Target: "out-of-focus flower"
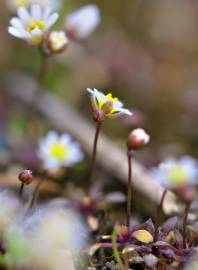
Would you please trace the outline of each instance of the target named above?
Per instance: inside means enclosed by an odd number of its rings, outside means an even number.
[[[57,53],[61,52],[67,47],[68,43],[68,39],[64,31],[54,31],[50,33],[48,37],[48,46],[51,52],[53,53]]]
[[[184,270],[197,270],[198,268],[198,259],[197,256],[195,260],[194,257],[192,261],[191,259],[190,261],[186,266]]]
[[[56,10],[60,8],[62,3],[62,0],[55,0],[57,1],[51,0],[5,0],[7,6],[11,11],[15,11],[20,7],[24,7],[28,8],[33,4],[38,4],[43,7],[50,7],[54,10]]]
[[[88,5],[72,13],[68,16],[67,17],[65,21],[66,32],[69,37],[77,40],[84,39],[90,36],[92,33],[96,28],[100,22],[100,15],[98,7],[94,5]]]
[[[42,9],[40,5],[35,4],[30,7],[30,11],[24,7],[19,7],[17,11],[19,17],[15,17],[10,20],[10,25],[8,28],[8,32],[12,35],[18,38],[26,40],[29,43],[33,45],[40,45],[42,41],[44,35],[51,26],[57,21],[58,17],[59,17],[57,13],[52,13],[51,9],[48,7]]]
[[[7,191],[5,191],[0,193],[0,206],[1,204],[0,211],[0,234],[2,234],[7,228],[7,227],[15,222],[17,218],[17,214],[19,218],[19,216],[21,211],[21,207],[19,201]]]
[[[150,140],[150,137],[143,129],[140,128],[133,130],[130,134],[128,138],[128,143],[127,141],[128,149],[133,150],[139,149],[140,148],[147,144]]]
[[[93,90],[89,88],[87,88],[87,90],[90,95],[92,105],[94,112],[99,112],[103,114],[98,118],[102,118],[101,119],[106,117],[112,119],[122,115],[132,115],[132,113],[127,109],[123,108],[123,103],[119,101],[119,99],[111,96],[113,95],[110,93],[106,95],[94,88]],[[95,116],[98,116],[98,113],[96,113],[97,115]]]
[[[69,269],[74,270],[74,257],[76,261],[80,260],[82,262],[83,258],[80,256],[80,252],[84,249],[88,239],[87,240],[88,233],[79,216],[75,212],[61,208],[53,207],[51,208],[44,208],[40,214],[36,213],[34,218],[32,216],[33,224],[29,223],[30,228],[30,236],[29,259],[33,268],[38,269],[58,270],[58,269],[62,270],[66,268]]]
[[[198,165],[197,161],[192,158],[188,156],[184,156],[179,159],[173,158],[168,158],[163,161],[159,166],[157,169],[152,169],[151,173],[159,182],[161,184],[166,188],[171,189],[173,189],[188,185],[197,184],[198,184]]]
[[[67,166],[65,167],[71,166],[81,160],[83,156],[81,149],[78,143],[72,141],[71,137],[67,134],[66,133],[59,136],[56,132],[52,131],[46,135],[46,137],[40,140],[38,152],[38,156],[43,162],[43,166],[47,169],[52,170],[56,170],[63,166]]]

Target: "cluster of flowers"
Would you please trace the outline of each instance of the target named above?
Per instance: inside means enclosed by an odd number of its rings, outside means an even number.
[[[58,13],[53,11],[50,5],[41,5],[37,3],[30,4],[28,1],[28,9],[25,4],[20,3],[17,12],[17,17],[12,18],[10,21],[10,25],[7,31],[12,35],[27,42],[32,46],[39,47],[42,51],[44,55],[49,55],[55,53],[59,53],[63,51],[67,46],[70,39],[77,40],[79,41],[85,39],[95,30],[98,25],[100,21],[100,15],[97,6],[91,5],[86,6],[70,14],[66,17],[64,25],[63,30],[59,31],[50,31],[50,29],[55,23],[59,17]]]

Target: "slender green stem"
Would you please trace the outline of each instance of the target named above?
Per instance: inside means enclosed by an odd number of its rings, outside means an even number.
[[[24,183],[21,183],[21,185],[19,191],[19,196],[22,197],[23,193],[24,185],[25,187]]]
[[[161,197],[160,203],[157,209],[155,220],[155,240],[157,239],[158,233],[158,229],[160,222],[160,217],[161,213],[163,210],[163,206],[166,194],[167,194],[167,189],[164,189],[164,190]]]
[[[115,228],[112,234],[112,248],[114,256],[121,270],[125,270],[124,266],[120,257],[117,247],[117,233]]]
[[[40,187],[44,181],[45,179],[46,173],[44,172],[36,186],[33,192],[33,193],[28,209],[29,207],[29,209],[33,207],[38,196]]]
[[[188,216],[190,208],[191,203],[187,203],[185,207],[185,210],[183,222],[183,248],[186,248],[186,242],[187,226]]]
[[[127,194],[128,192],[127,199],[127,209],[126,224],[129,229],[130,227],[131,210],[132,193],[132,158],[134,154],[134,152],[130,150],[127,152],[128,162],[128,185]]]
[[[97,145],[100,131],[101,127],[101,122],[97,122],[95,135],[94,139],[93,150],[92,155],[91,168],[88,184],[88,189],[89,189],[92,183],[94,177],[96,165],[97,149]]]

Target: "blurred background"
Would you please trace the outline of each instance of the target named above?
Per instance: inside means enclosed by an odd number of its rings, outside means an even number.
[[[47,74],[42,82],[43,86],[51,93],[73,106],[78,113],[91,121],[91,108],[84,89],[94,87],[105,92],[111,92],[120,98],[128,108],[134,112],[134,116],[116,121],[106,121],[103,130],[113,141],[125,149],[126,136],[135,127],[144,127],[151,136],[151,143],[138,156],[138,160],[147,167],[157,164],[163,158],[167,156],[178,156],[187,154],[198,158],[198,127],[197,123],[198,111],[198,37],[197,33],[198,25],[198,2],[194,0],[124,0],[96,0],[91,2],[83,0],[65,0],[60,11],[61,17],[53,29],[61,29],[65,16],[71,12],[87,4],[96,4],[101,10],[101,23],[96,31],[89,39],[81,43],[70,42],[68,48],[65,52],[50,60]],[[27,116],[28,106],[23,106],[9,94],[6,88],[4,79],[9,77],[10,72],[17,71],[36,77],[40,64],[40,56],[38,51],[19,40],[14,38],[7,33],[7,28],[11,17],[14,13],[7,8],[5,0],[1,0],[0,7],[0,70],[1,89],[0,94],[0,162],[2,169],[7,168],[14,162],[21,164],[28,162],[33,165],[33,155],[30,149],[47,130],[53,128],[52,124],[38,114],[33,115],[31,122]],[[76,167],[75,178],[80,181],[80,175],[87,176],[90,160],[86,160]],[[13,155],[10,160],[10,151]]]

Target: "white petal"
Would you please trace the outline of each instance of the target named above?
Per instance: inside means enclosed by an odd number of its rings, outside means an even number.
[[[15,28],[13,27],[8,27],[8,32],[12,35],[18,38],[24,39],[22,38],[24,38],[21,32]]]
[[[33,37],[37,37],[38,35],[38,37],[42,35],[44,33],[39,29],[35,29],[31,31],[31,34]]]
[[[51,6],[50,8],[49,6],[45,8],[43,14],[43,19],[45,20],[49,17],[52,12]]]
[[[24,29],[24,24],[23,23],[19,18],[15,17],[11,19],[10,22],[11,25],[16,28],[20,28]]]
[[[54,13],[47,19],[46,24],[47,30],[49,28],[56,22],[59,17],[58,13]]]
[[[31,19],[30,15],[27,9],[23,7],[19,7],[18,10],[17,14],[18,12],[18,16],[26,25]]]
[[[41,18],[41,14],[42,16],[41,11],[42,13],[41,7],[37,4],[35,4],[31,6],[31,10],[30,10],[32,18],[35,20],[40,20]]]

